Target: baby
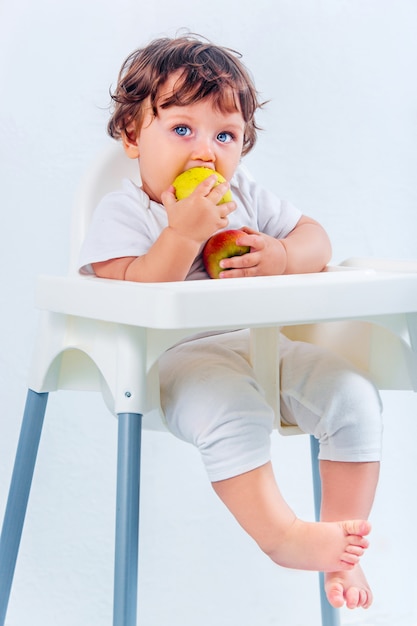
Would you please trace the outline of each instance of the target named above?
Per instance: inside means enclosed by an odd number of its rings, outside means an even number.
[[[208,279],[200,255],[206,240],[217,231],[231,227],[244,230],[237,244],[251,248],[249,253],[223,260],[220,279],[322,271],[331,258],[331,245],[322,225],[247,178],[239,168],[241,158],[255,146],[257,128],[254,115],[261,105],[254,84],[238,53],[194,36],[158,39],[131,54],[123,65],[113,97],[114,107],[108,128],[111,136],[122,141],[127,156],[138,161],[142,185],[126,180],[122,189],[105,197],[97,207],[81,253],[79,270],[104,278],[144,282]],[[214,490],[242,526],[272,560],[281,566],[325,572],[327,597],[332,606],[369,607],[373,597],[358,561],[368,546],[369,516],[378,480],[381,443],[381,404],[376,387],[350,364],[313,345],[280,339],[281,420],[295,425],[319,439],[322,488],[321,522],[300,521],[282,497],[273,473],[270,455],[270,438],[275,418],[250,365],[248,329],[190,337],[164,354],[159,361],[162,406],[168,427],[176,436],[198,447]],[[182,172],[197,165],[219,171],[228,182],[217,185],[214,174],[201,183],[188,198],[177,201],[172,182]],[[217,204],[230,187],[234,201]]]

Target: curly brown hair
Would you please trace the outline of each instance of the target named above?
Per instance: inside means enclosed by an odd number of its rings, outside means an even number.
[[[212,99],[214,106],[223,111],[241,111],[245,122],[245,129],[242,155],[247,154],[255,144],[259,128],[255,121],[255,112],[264,105],[258,101],[258,94],[248,71],[240,60],[242,55],[234,50],[215,45],[195,35],[190,34],[176,38],[164,38],[156,39],[145,47],[136,50],[129,55],[121,67],[115,92],[111,93],[113,108],[107,129],[112,138],[119,139],[124,135],[129,135],[128,128],[134,122],[135,134],[140,131],[143,120],[145,105],[150,104],[156,117],[158,114],[158,107],[183,106],[208,98]],[[161,102],[160,89],[171,74],[179,72],[174,93]]]

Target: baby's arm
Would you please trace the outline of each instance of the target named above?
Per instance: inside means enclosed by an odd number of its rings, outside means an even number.
[[[220,264],[227,271],[220,273],[220,278],[234,277],[289,274],[319,272],[324,268],[331,258],[331,245],[328,237],[322,226],[314,220],[306,216],[302,216],[292,231],[284,239],[277,239],[246,227],[241,228],[246,234],[237,239],[238,244],[244,246],[250,246],[251,250],[248,254],[225,259]]]
[[[216,231],[227,226],[228,222],[227,215],[237,207],[233,201],[221,205],[217,204],[229,187],[228,182],[213,186],[217,180],[215,176],[211,176],[201,183],[187,199],[176,201],[173,187],[162,194],[162,201],[167,212],[168,220],[168,226],[164,228],[158,238],[144,255],[137,257],[128,256],[92,264],[94,271],[98,277],[141,282],[167,282],[184,280],[203,243]]]

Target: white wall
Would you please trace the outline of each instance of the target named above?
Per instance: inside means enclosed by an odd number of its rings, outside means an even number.
[[[265,129],[248,162],[256,177],[327,226],[334,245],[334,262],[355,254],[410,258],[416,257],[416,106],[417,6],[414,0],[270,0],[145,2],[138,0],[101,1],[3,0],[0,5],[0,176],[2,193],[1,262],[1,316],[0,515],[4,509],[25,396],[26,376],[37,320],[33,304],[34,279],[41,272],[65,273],[70,209],[78,179],[93,156],[109,141],[105,134],[109,86],[115,82],[121,62],[131,50],[160,35],[172,35],[182,26],[241,51],[265,100],[271,100],[258,120]],[[313,626],[320,623],[315,574],[280,570],[260,554],[213,496],[196,451],[166,435],[145,432],[140,581],[140,624],[144,626],[250,626],[271,624]],[[103,626],[111,624],[116,424],[98,396],[61,393],[51,396],[8,615],[7,626]],[[370,611],[343,612],[344,624],[413,626],[417,624],[416,592],[415,493],[416,396],[408,392],[383,394],[386,406],[385,452],[381,482],[373,517],[373,545],[365,564],[377,598]],[[283,439],[274,437],[275,468],[285,494],[300,516],[312,516],[307,437]]]

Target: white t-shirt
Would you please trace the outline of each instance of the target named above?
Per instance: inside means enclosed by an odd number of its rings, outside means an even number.
[[[162,204],[152,201],[145,192],[131,181],[124,179],[121,190],[106,195],[96,208],[85,240],[80,253],[79,264],[80,273],[93,274],[92,263],[123,257],[144,255],[154,243],[168,223],[166,211]],[[248,178],[244,171],[238,170],[231,181],[231,191],[238,208],[228,216],[229,222],[227,229],[236,229],[246,226],[277,238],[284,238],[294,228],[301,216],[301,212],[288,202],[283,201]],[[207,279],[208,276],[203,266],[200,250],[187,275],[186,280]]]

